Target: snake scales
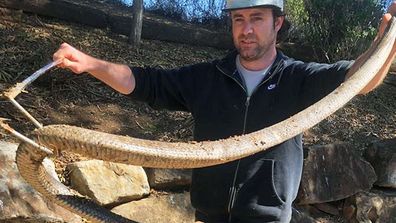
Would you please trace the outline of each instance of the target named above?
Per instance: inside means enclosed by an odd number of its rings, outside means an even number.
[[[51,150],[69,150],[91,158],[142,166],[149,167],[174,168],[195,168],[223,163],[241,158],[269,148],[286,140],[312,127],[344,105],[364,88],[379,70],[386,60],[391,51],[396,35],[396,22],[394,18],[384,36],[375,47],[370,56],[351,78],[323,99],[301,112],[286,120],[265,129],[247,135],[234,137],[228,139],[208,142],[172,143],[145,140],[108,134],[66,125],[51,125],[35,130],[32,135],[36,143]],[[68,188],[47,174],[42,164],[43,159],[50,154],[38,149],[27,142],[21,142],[17,152],[17,164],[22,177],[39,192],[52,202],[54,202],[63,207],[94,222],[133,222],[110,212],[86,199],[73,195]]]

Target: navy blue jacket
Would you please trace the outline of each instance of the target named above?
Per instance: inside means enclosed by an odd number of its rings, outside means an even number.
[[[242,80],[236,68],[236,52],[231,53],[221,60],[187,66],[171,70],[166,70],[146,68],[132,68],[136,81],[136,87],[131,97],[148,103],[152,108],[164,108],[172,110],[179,110],[191,112],[195,122],[194,131],[194,139],[198,141],[205,140],[215,140],[248,133],[262,129],[286,119],[325,96],[342,83],[351,62],[343,61],[331,64],[306,63],[289,58],[278,51],[277,57],[266,77],[256,89],[250,98],[248,97]],[[261,221],[286,222],[282,219],[290,218],[291,203],[295,199],[301,175],[302,163],[302,141],[300,135],[285,142],[266,152],[262,152],[240,160],[221,165],[193,170],[193,176],[191,190],[191,201],[202,219],[215,222],[230,222],[230,215],[234,216],[232,222],[256,222],[244,220],[244,216]],[[290,173],[283,169],[294,169]],[[281,212],[288,209],[286,215]]]

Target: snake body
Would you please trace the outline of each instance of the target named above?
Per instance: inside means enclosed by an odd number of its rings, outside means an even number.
[[[338,88],[318,102],[290,118],[277,124],[256,132],[223,140],[185,143],[171,143],[138,139],[104,133],[66,125],[51,125],[35,130],[32,134],[34,141],[40,145],[52,150],[69,150],[91,158],[140,166],[160,168],[195,168],[220,164],[248,156],[276,145],[312,127],[330,115],[343,106],[363,89],[381,68],[390,54],[396,35],[395,19],[393,18],[388,30],[363,65],[345,82]],[[107,211],[87,199],[73,195],[68,188],[50,176],[42,165],[43,160],[48,154],[32,146],[28,143],[22,142],[17,151],[17,164],[22,177],[47,199],[93,222],[134,222]]]

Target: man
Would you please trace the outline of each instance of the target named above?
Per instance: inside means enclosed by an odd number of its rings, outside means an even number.
[[[214,140],[249,133],[269,126],[287,118],[320,99],[341,84],[361,63],[364,54],[354,63],[343,61],[332,64],[305,63],[288,58],[275,48],[277,34],[284,21],[283,0],[259,0],[235,1],[229,0],[225,10],[230,12],[234,44],[237,50],[220,60],[188,66],[172,70],[163,70],[134,67],[106,62],[87,55],[66,44],[62,44],[60,48],[54,55],[54,60],[63,59],[61,67],[68,68],[77,73],[87,72],[124,94],[130,95],[131,98],[148,102],[152,107],[187,111],[191,112],[195,120],[194,133],[195,140]],[[196,210],[196,221],[215,223],[231,222],[236,223],[289,222],[291,218],[292,203],[296,196],[301,178],[303,158],[302,147],[302,137],[299,135],[268,150],[237,161],[211,167],[196,169],[192,172],[191,201]],[[361,93],[367,93],[381,83],[396,53],[394,49],[387,62],[378,74]],[[382,35],[391,15],[386,14],[380,27],[379,35]],[[396,2],[390,8],[392,15],[396,10]]]

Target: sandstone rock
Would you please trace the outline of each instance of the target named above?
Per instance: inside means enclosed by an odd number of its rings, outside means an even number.
[[[89,197],[101,205],[108,205],[112,206],[117,204],[139,199],[149,194],[149,190],[150,190],[146,175],[142,167],[107,162],[96,160],[92,160],[88,161],[82,161],[67,165],[67,169],[70,173],[71,186],[80,193]]]
[[[339,200],[350,196],[358,192],[369,190],[376,179],[376,176],[374,171],[370,164],[360,158],[361,157],[352,150],[343,144],[333,145],[319,146],[315,146],[308,149],[308,156],[305,160],[302,181],[300,187],[297,203],[302,204],[324,203],[326,202]]]
[[[396,191],[387,191],[373,190],[369,192],[361,192],[352,197],[347,199],[349,204],[346,208],[353,207],[354,213],[348,218],[348,222],[355,223],[392,223],[396,222]]]
[[[364,158],[371,163],[372,167],[373,166],[378,178],[374,184],[383,187],[387,187],[396,188],[396,138],[394,139],[386,140],[379,142],[373,143],[365,152]]]
[[[190,204],[189,193],[185,192],[186,193],[178,194],[152,195],[148,198],[137,201],[134,201],[114,208],[112,211],[125,217],[141,223],[194,223],[194,210]]]
[[[23,180],[18,171],[15,160],[17,145],[0,141],[0,222],[31,222],[40,223],[55,222],[59,223],[64,222],[68,222],[73,223],[82,222],[81,218],[62,208],[45,200],[30,186]],[[45,161],[47,167],[53,165],[50,160]],[[55,178],[56,176],[54,169],[50,171]]]
[[[191,170],[183,169],[157,169],[147,168],[146,171],[149,183],[151,188],[158,189],[168,189],[173,188],[188,187],[191,183]]]

